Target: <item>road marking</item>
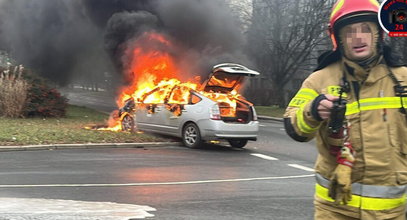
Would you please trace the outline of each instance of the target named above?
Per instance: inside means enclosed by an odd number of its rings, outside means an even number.
[[[94,220],[102,219],[109,220],[143,219],[147,217],[154,217],[154,215],[148,212],[157,211],[154,207],[129,204],[109,202],[95,202],[68,200],[46,199],[32,198],[0,198],[0,219],[71,219]]]
[[[263,159],[270,160],[278,160],[278,159],[273,157],[262,154],[254,153],[253,153],[250,155],[255,156]]]
[[[261,125],[261,124],[258,126],[263,127],[268,127],[265,125]]]
[[[288,164],[288,166],[295,168],[301,169],[307,171],[314,172],[315,170],[311,168],[307,167],[297,164]]]
[[[312,177],[316,175],[313,174],[306,175],[284,176],[261,177],[255,178],[248,178],[232,179],[204,180],[194,181],[172,182],[164,182],[138,183],[104,184],[44,184],[28,185],[30,184],[22,185],[0,185],[0,188],[23,188],[46,187],[111,187],[134,186],[143,186],[166,185],[179,185],[196,184],[213,183],[236,182],[266,180],[290,179]]]

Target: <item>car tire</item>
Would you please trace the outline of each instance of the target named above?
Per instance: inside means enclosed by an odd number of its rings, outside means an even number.
[[[122,131],[133,132],[134,132],[134,124],[135,126],[134,118],[127,114],[128,115],[125,115],[121,121],[121,125]]]
[[[245,147],[248,142],[248,140],[246,139],[229,139],[228,141],[231,146],[235,148],[241,148]]]
[[[184,145],[189,148],[200,148],[202,145],[203,144],[198,126],[196,124],[192,123],[187,123],[183,129],[182,136],[182,140]]]

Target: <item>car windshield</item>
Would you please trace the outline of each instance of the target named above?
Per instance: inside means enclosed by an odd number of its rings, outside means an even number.
[[[167,86],[162,86],[164,87],[158,87],[154,89],[148,93],[143,97],[143,103],[164,103],[165,98],[167,97],[169,92],[171,91],[171,87]]]

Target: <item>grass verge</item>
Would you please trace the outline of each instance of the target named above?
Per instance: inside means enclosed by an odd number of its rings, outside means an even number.
[[[257,113],[257,115],[268,116],[273,117],[277,117],[282,118],[284,114],[285,110],[284,108],[280,108],[277,106],[255,106],[255,109]]]
[[[44,119],[40,118],[13,119],[9,118],[0,118],[0,146],[19,145],[55,144],[68,143],[117,143],[136,142],[165,141],[165,139],[145,134],[118,132],[90,130],[84,129],[85,125],[96,124],[105,124],[108,118],[108,115],[91,109],[70,105],[67,110],[67,116],[63,118],[48,118]]]

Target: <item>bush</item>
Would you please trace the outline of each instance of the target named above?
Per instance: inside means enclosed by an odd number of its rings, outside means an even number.
[[[64,97],[54,88],[49,87],[46,80],[34,74],[31,71],[24,69],[21,65],[19,66],[4,68],[0,68],[0,116],[5,117],[33,117],[37,116],[42,117],[62,117],[66,115],[67,102],[68,100]]]
[[[31,85],[28,91],[28,97],[26,105],[24,111],[24,115],[28,117],[33,117],[37,116],[44,117],[61,117],[65,116],[66,112],[67,104],[68,100],[63,96],[54,88],[49,87],[45,79],[28,72],[24,74],[25,77]]]
[[[21,65],[16,67],[10,68],[0,71],[0,116],[7,117],[19,117],[23,116],[23,110],[26,104],[29,86],[28,82],[22,77],[22,73],[23,69]]]

